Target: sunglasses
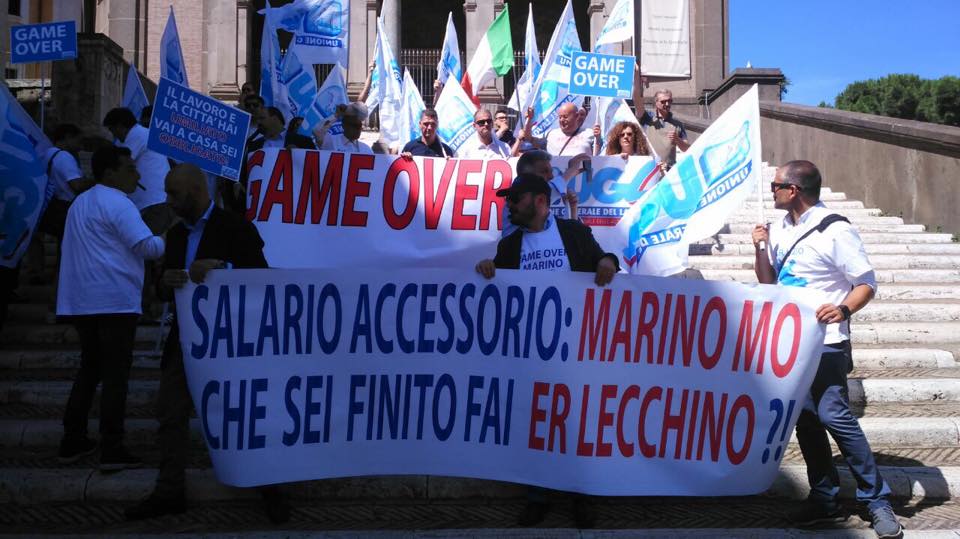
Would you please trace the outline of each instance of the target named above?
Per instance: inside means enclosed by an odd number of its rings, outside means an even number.
[[[488,125],[492,122],[491,121],[490,119],[485,119],[481,120],[477,120],[474,122],[478,125]]]
[[[799,191],[799,186],[794,185],[796,184],[771,182],[771,191],[774,193],[781,189],[793,187],[797,187]]]

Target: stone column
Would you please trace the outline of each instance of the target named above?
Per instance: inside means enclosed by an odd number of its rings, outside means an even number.
[[[98,132],[109,138],[108,134],[101,126],[102,120],[107,111],[119,105],[122,99],[123,84],[126,76],[127,65],[124,60],[122,48],[109,38],[101,34],[78,34],[78,58],[73,61],[53,62],[53,73],[51,90],[54,108],[57,114],[56,121],[73,123],[90,133]]]
[[[376,36],[376,0],[350,0],[349,53],[349,64],[347,76],[347,85],[348,95],[353,99],[359,94],[365,82],[367,74],[367,67],[374,52]]]
[[[101,5],[107,10],[107,33],[113,41],[122,47],[124,59],[129,63],[136,65],[142,70],[144,62],[144,53],[145,23],[147,15],[147,0],[131,0],[124,1],[112,0]]]
[[[399,63],[401,39],[401,11],[400,0],[383,0],[381,8],[380,16],[382,20],[386,36],[389,41],[394,54]],[[374,33],[376,33],[376,26],[374,23]]]
[[[236,42],[237,46],[236,55],[236,80],[238,87],[247,82],[258,78],[258,74],[249,72],[250,63],[250,55],[251,51],[248,48],[250,35],[251,21],[252,17],[258,16],[253,9],[251,0],[237,0],[236,9],[236,31],[237,35]],[[259,55],[259,49],[254,53]]]
[[[234,0],[203,0],[203,20],[202,29],[203,33],[202,78],[201,84],[197,86],[202,92],[207,93],[212,97],[227,101],[236,101],[240,89],[237,83],[238,34],[237,29],[237,6]],[[184,50],[185,57],[189,54],[189,50]]]
[[[480,41],[491,25],[496,14],[502,10],[503,4],[502,0],[465,0],[464,7],[466,22],[466,59],[465,70],[473,58]],[[478,89],[474,89],[482,103],[498,103],[503,101],[501,81],[493,85]]]
[[[589,45],[592,47],[600,33],[608,17],[609,11],[612,7],[612,4],[608,9],[606,0],[591,0],[586,8],[590,23],[590,32]]]

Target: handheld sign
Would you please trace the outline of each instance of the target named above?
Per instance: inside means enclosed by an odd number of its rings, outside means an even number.
[[[201,94],[165,78],[160,78],[151,119],[147,148],[180,161],[192,163],[204,170],[237,181],[243,160],[244,144],[250,117],[248,113]]]
[[[572,55],[572,63],[570,74],[569,92],[573,94],[617,98],[627,98],[632,95],[633,85],[633,75],[635,60],[632,56],[622,56],[581,52],[574,51]]]
[[[77,36],[75,20],[29,25],[20,25],[11,27],[10,42],[11,62],[15,64],[70,59],[77,58]]]

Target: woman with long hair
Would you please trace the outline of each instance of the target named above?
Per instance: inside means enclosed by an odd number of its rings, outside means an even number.
[[[625,159],[634,155],[642,156],[651,155],[649,147],[639,125],[632,122],[622,121],[616,123],[610,130],[607,137],[605,155],[619,155]]]

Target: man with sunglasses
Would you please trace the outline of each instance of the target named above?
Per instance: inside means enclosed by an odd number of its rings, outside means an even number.
[[[510,223],[518,227],[515,231],[499,240],[495,258],[480,260],[474,269],[487,279],[494,277],[496,269],[518,269],[528,271],[578,271],[595,273],[595,282],[599,287],[610,283],[620,267],[616,255],[604,252],[593,236],[590,228],[577,220],[555,218],[550,209],[551,187],[541,176],[522,172],[514,178],[511,187],[497,191],[497,196],[506,198]],[[542,521],[549,509],[545,489],[530,487],[527,494],[527,504],[518,520],[520,526],[533,526]],[[578,528],[592,528],[596,519],[596,509],[590,498],[577,494],[574,498],[574,518]]]
[[[672,91],[661,88],[654,96],[654,102],[655,108],[653,114],[645,110],[640,118],[640,125],[646,129],[647,138],[653,149],[668,169],[676,163],[676,150],[686,151],[690,146],[683,123],[673,117],[671,110],[673,100]],[[642,105],[642,99],[638,105]]]
[[[477,137],[466,142],[459,153],[458,157],[472,159],[507,159],[511,154],[510,148],[494,136],[492,115],[488,110],[481,108],[474,114],[474,127],[476,131]]]
[[[880,538],[902,538],[902,529],[887,499],[892,491],[881,476],[869,444],[856,418],[850,411],[846,375],[852,370],[849,319],[874,297],[877,285],[874,272],[859,236],[847,219],[831,212],[819,199],[822,177],[813,162],[799,160],[789,162],[779,168],[771,185],[775,208],[788,211],[782,220],[770,226],[756,225],[751,235],[756,249],[755,270],[760,283],[805,287],[822,291],[830,299],[816,310],[817,321],[826,325],[826,334],[818,369],[796,426],[797,437],[806,465],[811,491],[804,505],[787,515],[789,519],[800,526],[844,521],[847,517],[838,504],[839,478],[827,436],[828,431],[839,448],[857,482],[857,499],[868,506],[875,531]]]

